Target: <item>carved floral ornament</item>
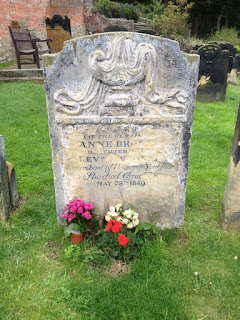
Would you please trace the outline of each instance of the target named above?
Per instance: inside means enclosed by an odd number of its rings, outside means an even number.
[[[136,41],[129,36],[120,34],[109,41],[108,40],[105,51],[97,49],[90,53],[88,60],[88,66],[91,73],[84,86],[75,88],[74,90],[66,89],[60,89],[55,92],[54,97],[56,104],[55,108],[57,113],[66,116],[105,115],[111,115],[113,108],[120,115],[152,115],[156,114],[181,115],[185,114],[189,95],[186,91],[176,89],[164,90],[159,91],[159,73],[157,69],[157,52],[153,45],[143,42],[137,44]]]

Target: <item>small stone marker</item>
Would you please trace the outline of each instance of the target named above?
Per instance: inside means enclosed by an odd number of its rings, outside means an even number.
[[[110,206],[122,202],[135,209],[140,215],[141,221],[149,221],[162,228],[179,226],[183,224],[185,207],[185,197],[190,143],[198,73],[199,56],[181,53],[177,42],[149,35],[125,32],[105,33],[74,39],[65,43],[63,50],[58,55],[47,55],[43,57],[51,143],[52,147],[58,220],[60,224],[64,206],[69,200],[78,198],[94,203],[96,214],[104,216]]]
[[[224,224],[224,226],[229,227],[233,227],[240,229],[240,105],[239,107],[238,114],[233,142],[231,156],[231,161],[229,165],[228,172],[228,176],[226,185],[223,199],[221,215],[221,219]]]
[[[1,220],[5,220],[8,219],[9,215],[10,203],[9,195],[8,180],[7,169],[6,162],[5,145],[4,138],[1,134],[0,137],[0,216]]]
[[[19,198],[17,190],[17,186],[15,170],[13,165],[9,162],[6,162],[7,167],[8,179],[9,190],[10,202],[13,209],[17,209],[16,208],[18,205]]]
[[[199,78],[197,94],[197,100],[204,102],[209,102],[221,100],[223,101],[225,100],[227,85],[227,80],[229,61],[229,51],[223,50],[218,46],[214,44],[207,44],[198,48],[198,54],[200,55]]]
[[[234,60],[232,68],[228,76],[228,83],[233,85],[238,86],[239,84],[238,75],[237,77],[238,66],[240,63],[240,56],[236,55],[234,58]]]

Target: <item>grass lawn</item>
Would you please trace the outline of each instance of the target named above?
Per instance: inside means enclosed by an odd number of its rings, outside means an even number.
[[[14,164],[16,172],[19,193],[22,198],[21,206],[13,213],[9,221],[0,223],[0,319],[9,320],[66,320],[70,319],[87,320],[91,319],[174,320],[235,320],[240,319],[240,249],[239,244],[240,234],[235,231],[223,231],[219,222],[221,203],[225,186],[233,136],[240,96],[240,87],[228,86],[226,102],[204,103],[196,103],[191,149],[185,220],[183,229],[163,232],[162,239],[148,242],[142,250],[141,259],[134,260],[131,264],[129,273],[115,277],[102,268],[90,268],[88,263],[81,261],[73,261],[65,258],[64,250],[70,243],[63,238],[62,228],[57,226],[56,219],[53,178],[51,164],[51,152],[49,140],[44,85],[28,83],[1,83],[0,88],[0,133],[5,137],[7,160]]]
[[[0,63],[0,69],[9,67],[15,65],[17,65],[17,62],[15,61],[9,61],[11,62],[6,62]]]

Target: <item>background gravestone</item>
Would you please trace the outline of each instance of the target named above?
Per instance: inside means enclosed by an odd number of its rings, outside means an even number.
[[[4,139],[2,135],[0,135],[0,216],[1,220],[5,220],[9,217],[10,201],[9,196],[8,179],[6,162],[5,145]]]
[[[233,67],[234,62],[236,53],[237,53],[237,49],[231,43],[220,41],[210,41],[209,44],[215,44],[221,47],[223,51],[224,50],[230,51],[229,52],[229,62],[228,73],[230,73]]]
[[[15,209],[17,208],[19,200],[18,192],[17,191],[17,187],[16,176],[14,167],[10,162],[6,162],[8,178],[8,183],[9,191],[10,203],[12,208]]]
[[[195,100],[199,59],[198,55],[190,55],[181,53],[177,42],[153,36],[138,33],[120,32],[118,33],[105,33],[74,39],[65,43],[63,50],[57,55],[47,55],[43,56],[50,133],[53,157],[57,211],[60,224],[64,206],[72,199],[80,198],[92,202],[98,215],[105,215],[110,205],[114,205],[121,202],[133,207],[140,215],[141,221],[149,221],[163,228],[179,226],[183,223],[185,207],[185,197],[192,123]]]
[[[238,66],[240,63],[240,57],[239,55],[235,55],[232,68],[228,76],[228,83],[233,85],[238,86],[239,84],[239,82],[237,74],[238,70]]]
[[[52,19],[47,18],[46,20],[47,38],[54,40],[50,42],[51,52],[52,53],[56,53],[61,51],[62,50],[64,41],[70,40],[71,38],[71,34],[70,19],[66,16],[63,17],[59,15],[54,15]]]
[[[229,165],[228,172],[228,176],[222,204],[221,219],[225,226],[230,227],[235,227],[240,229],[240,105],[239,107],[238,114],[233,142],[231,156],[231,161]]]
[[[207,44],[200,47],[197,52],[200,56],[199,77],[198,87],[197,94],[197,100],[204,102],[209,102],[221,100],[223,101],[225,100],[227,85],[227,80],[229,60],[228,61],[229,53],[230,52],[223,50],[218,46],[214,44]]]

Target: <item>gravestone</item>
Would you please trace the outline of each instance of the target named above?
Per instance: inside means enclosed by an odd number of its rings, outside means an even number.
[[[228,59],[229,53],[227,50],[223,50],[218,46],[214,44],[207,44],[200,47],[197,52],[200,56],[199,77],[197,95],[197,100],[204,102],[209,102],[221,100],[224,101],[225,99],[227,86],[228,64]]]
[[[222,41],[210,41],[209,44],[214,44],[219,46],[223,49],[221,50],[225,50],[229,51],[229,62],[228,73],[230,73],[232,69],[234,61],[235,56],[237,52],[237,49],[231,43]]]
[[[46,22],[47,38],[51,39],[54,41],[50,42],[51,53],[56,53],[61,51],[62,50],[64,41],[71,40],[71,36],[70,19],[66,16],[63,17],[59,15],[54,15],[52,19],[47,18],[45,21]]]
[[[238,70],[238,66],[240,62],[240,57],[239,55],[235,55],[232,68],[229,74],[228,75],[228,83],[233,85],[238,86],[239,84],[239,82],[237,74]]]
[[[8,183],[9,191],[10,203],[12,208],[15,209],[17,208],[19,200],[19,196],[17,191],[17,187],[16,176],[14,167],[10,162],[6,162],[8,178]]]
[[[1,134],[0,137],[0,216],[1,220],[5,220],[8,219],[9,215],[10,204],[9,193],[8,182],[8,178],[6,162],[5,145],[4,138]]]
[[[185,198],[192,124],[197,82],[199,59],[198,55],[190,55],[180,52],[178,42],[140,33],[118,32],[120,33],[106,33],[78,38],[65,42],[63,50],[57,55],[45,55],[43,58],[50,133],[53,158],[57,211],[60,224],[64,206],[71,200],[77,198],[92,202],[95,208],[95,213],[101,216],[105,215],[110,206],[122,202],[133,208],[139,213],[141,221],[149,221],[162,228],[180,226],[184,222]]]
[[[221,215],[221,219],[225,227],[234,227],[240,229],[240,105],[239,107],[238,113],[233,142],[231,155],[231,159],[228,170],[228,176],[223,199]]]
[[[236,55],[235,57],[237,72],[238,75],[240,71],[240,55]]]

